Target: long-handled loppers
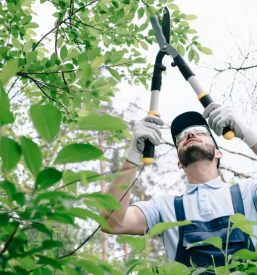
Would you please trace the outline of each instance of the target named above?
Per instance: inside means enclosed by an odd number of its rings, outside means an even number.
[[[177,66],[184,77],[189,83],[197,95],[199,100],[205,109],[213,101],[210,95],[206,92],[203,89],[197,80],[194,74],[182,57],[173,46],[170,45],[170,16],[169,11],[166,7],[164,10],[164,14],[161,28],[158,18],[155,15],[151,20],[152,27],[155,31],[156,38],[160,48],[156,58],[152,80],[152,84],[151,89],[152,92],[151,97],[150,109],[148,113],[159,116],[158,107],[159,93],[161,89],[162,79],[162,71],[166,71],[166,67],[162,65],[162,60],[165,55],[171,55],[173,59],[172,65],[173,67]],[[143,156],[143,161],[145,164],[149,164],[153,163],[154,159],[154,154],[155,146],[147,139],[145,143],[145,148]],[[225,127],[222,133],[225,139],[229,140],[234,138],[235,134],[229,127]]]

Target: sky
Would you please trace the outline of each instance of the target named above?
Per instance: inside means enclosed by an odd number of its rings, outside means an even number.
[[[253,70],[247,71],[247,75],[237,74],[235,84],[233,88],[232,97],[228,97],[234,78],[235,71],[227,71],[217,76],[214,68],[221,69],[228,67],[230,63],[233,68],[241,65],[243,56],[254,49],[257,42],[255,31],[257,16],[257,1],[229,0],[225,1],[217,0],[213,1],[195,0],[181,0],[175,2],[183,13],[194,14],[199,18],[190,22],[190,27],[198,31],[199,42],[212,50],[213,55],[200,54],[200,61],[198,65],[191,63],[189,64],[195,73],[199,82],[206,91],[210,91],[214,100],[229,105],[233,105],[236,110],[252,127],[257,129],[257,118],[253,111],[251,104],[251,97],[248,93],[256,77]],[[172,59],[166,55],[164,62],[168,72],[163,77],[159,103],[159,111],[163,120],[168,124],[179,114],[186,111],[197,111],[202,113],[203,109],[189,83],[183,78],[178,69],[170,66]],[[143,109],[128,115],[130,119],[139,120],[143,118],[149,108],[151,92],[145,90],[144,86],[129,86],[125,81],[118,85],[121,91],[116,93],[113,105],[119,112],[125,110],[130,102],[134,102]],[[42,6],[37,0],[34,6],[38,16],[33,20],[41,26],[36,30],[38,35],[47,33],[52,27],[54,20],[49,19],[49,15],[55,12],[51,3],[45,2]],[[257,163],[223,151],[224,155],[221,163],[225,166],[240,172],[253,174],[256,170]],[[163,163],[163,170],[171,169],[174,173],[169,173],[160,180],[164,183],[178,180],[182,173],[176,167],[177,158],[174,150],[164,158],[159,158],[158,162]],[[221,137],[216,137],[218,144],[230,150],[243,153],[250,156],[254,156],[253,152],[239,139],[228,141]],[[154,63],[159,47],[155,45],[148,45],[149,51],[140,50],[150,63]],[[253,52],[243,64],[249,66],[253,64],[257,56]],[[170,132],[167,126],[162,132],[163,138],[172,143]],[[155,149],[158,154],[162,154],[171,148],[166,145],[161,145]],[[149,194],[158,194],[164,191],[156,185],[148,190]],[[234,179],[233,173],[224,173],[225,178],[228,182]],[[144,23],[144,18],[138,22],[139,25]],[[167,159],[171,160],[171,164],[167,164]],[[147,171],[151,174],[151,166]],[[184,192],[182,187],[178,192]],[[173,190],[166,186],[168,191]],[[246,104],[245,99],[250,100]],[[250,81],[246,82],[249,77]]]

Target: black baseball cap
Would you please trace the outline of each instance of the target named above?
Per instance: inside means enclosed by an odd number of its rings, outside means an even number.
[[[176,140],[176,136],[182,132],[185,129],[189,127],[196,126],[203,126],[207,127],[216,146],[217,150],[219,150],[219,149],[218,145],[213,136],[210,129],[208,124],[205,119],[204,119],[200,113],[194,111],[190,111],[181,114],[174,119],[171,124],[171,133],[173,140],[174,144],[176,147],[177,149]],[[220,163],[220,159],[218,159],[218,163],[217,168],[218,168]]]

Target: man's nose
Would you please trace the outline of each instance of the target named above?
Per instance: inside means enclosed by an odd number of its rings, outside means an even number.
[[[190,132],[187,132],[186,138],[188,139],[192,138],[195,138],[196,136],[194,132],[188,131]]]

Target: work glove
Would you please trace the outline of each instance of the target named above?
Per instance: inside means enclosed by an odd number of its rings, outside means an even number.
[[[203,118],[206,120],[209,116],[208,123],[211,128],[219,137],[222,133],[224,127],[229,126],[231,130],[235,131],[235,136],[241,139],[251,148],[257,143],[257,131],[255,131],[245,122],[243,117],[242,117],[230,106],[222,105],[214,102],[207,106],[207,107],[203,113]]]
[[[145,140],[149,139],[151,143],[157,146],[160,144],[161,135],[161,131],[157,125],[162,126],[164,125],[164,121],[157,116],[153,115],[148,115],[143,119],[135,123],[133,131],[133,135],[131,145],[128,153],[126,159],[130,162],[136,165],[138,165],[143,155],[143,153],[145,145]]]

